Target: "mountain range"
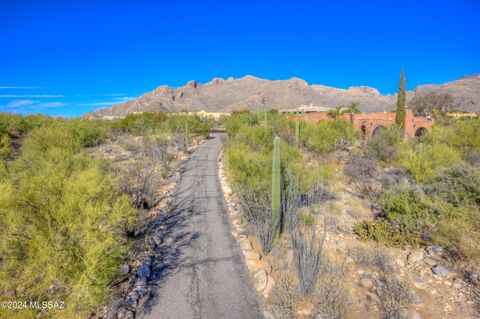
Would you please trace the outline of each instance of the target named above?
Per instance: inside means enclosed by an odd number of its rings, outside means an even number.
[[[293,109],[302,105],[311,105],[329,107],[334,107],[355,102],[359,102],[359,109],[363,112],[377,112],[395,109],[396,95],[381,95],[377,89],[367,86],[353,86],[346,89],[335,88],[323,85],[310,85],[304,80],[297,78],[293,78],[286,80],[267,80],[248,75],[238,79],[230,78],[226,79],[216,78],[207,83],[199,83],[195,81],[190,81],[184,86],[177,88],[163,85],[135,99],[122,104],[118,104],[86,114],[87,117],[122,116],[135,112],[158,111],[177,111],[186,110],[191,111],[226,112],[234,110],[249,110],[258,111],[268,109]],[[480,112],[480,74],[461,78],[455,81],[437,85],[422,85],[407,93],[407,103],[415,97],[433,93],[438,94],[447,94],[452,97],[456,108],[466,111]]]

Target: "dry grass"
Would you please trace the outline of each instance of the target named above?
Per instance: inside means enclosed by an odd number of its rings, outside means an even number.
[[[326,318],[339,319],[347,318],[348,316],[351,300],[346,279],[348,275],[349,271],[348,267],[344,264],[334,262],[325,257],[322,264],[321,275],[318,282],[315,296],[320,310],[320,314],[326,317]]]

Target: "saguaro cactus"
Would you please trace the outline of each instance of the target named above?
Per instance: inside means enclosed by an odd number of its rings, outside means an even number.
[[[273,239],[278,238],[280,233],[281,213],[281,171],[280,148],[280,139],[277,135],[274,140],[274,144],[272,166],[272,201],[271,206],[272,228],[272,235]]]
[[[264,114],[264,126],[267,127],[268,125],[268,124],[267,109],[266,111],[265,109]]]
[[[296,114],[295,133],[295,141],[298,148],[300,145],[300,121],[299,116],[300,118],[300,112],[298,111],[294,114]]]

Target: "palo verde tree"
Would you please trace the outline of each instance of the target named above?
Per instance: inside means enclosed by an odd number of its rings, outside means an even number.
[[[401,129],[405,129],[406,113],[406,82],[405,78],[404,69],[402,68],[397,98],[396,109],[396,122],[397,126]]]

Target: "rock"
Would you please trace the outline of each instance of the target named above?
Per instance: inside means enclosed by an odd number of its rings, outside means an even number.
[[[130,265],[128,263],[124,263],[117,271],[117,275],[120,277],[122,277],[127,276],[130,271]]]
[[[444,250],[442,247],[436,246],[430,246],[426,249],[429,254],[441,254],[439,255],[443,254]]]
[[[142,264],[137,271],[138,276],[141,278],[148,278],[150,275],[150,269],[149,265],[145,264]]]
[[[240,249],[243,251],[251,251],[252,249],[252,245],[250,241],[248,239],[244,238],[245,239],[240,239],[239,242]]]
[[[264,270],[260,270],[255,273],[254,278],[255,283],[255,287],[258,292],[262,291],[266,288],[267,284],[267,274]]]
[[[449,279],[453,277],[455,275],[453,271],[450,269],[442,265],[438,265],[433,267],[432,268],[433,273],[440,277],[445,279]]]
[[[410,303],[413,304],[418,305],[422,305],[422,301],[415,291],[411,291],[410,294]]]
[[[357,272],[358,275],[363,275],[365,272],[366,271],[362,269],[358,269]]]
[[[448,286],[452,286],[452,282],[448,280],[446,280],[445,282],[444,280],[444,285]]]
[[[365,288],[370,289],[373,287],[373,281],[369,278],[365,277],[361,279],[359,283],[361,284],[359,285]]]
[[[408,262],[412,264],[414,264],[422,260],[424,256],[422,251],[416,251],[411,253],[410,253],[408,257]]]
[[[135,317],[134,313],[131,311],[127,311],[124,316],[123,319],[134,319]]]
[[[275,285],[275,281],[273,277],[269,275],[267,275],[267,284],[264,290],[263,291],[263,295],[266,297],[268,297],[273,290],[273,289]]]
[[[424,259],[424,263],[429,266],[433,266],[432,267],[437,265],[438,264],[437,260],[434,259],[430,257],[428,257]]]
[[[130,309],[135,310],[136,306],[137,306],[138,296],[136,292],[133,292],[129,294],[126,301],[127,307]]]
[[[368,291],[365,295],[367,300],[372,303],[375,303],[379,301],[379,300],[376,294],[369,292]]]
[[[452,286],[454,289],[458,289],[462,287],[463,283],[463,282],[460,278],[456,278],[453,282]]]
[[[401,318],[404,319],[422,319],[419,313],[412,309],[403,309],[401,313]]]
[[[276,319],[274,315],[267,311],[263,311],[263,315],[265,319]]]
[[[258,263],[260,259],[260,255],[256,252],[252,250],[253,251],[243,251],[243,252],[245,255],[246,262],[247,266],[250,271],[253,271],[258,268]]]
[[[425,284],[420,276],[419,276],[415,274],[412,274],[408,277],[410,277],[412,284],[415,288],[420,289],[424,289],[426,288]]]
[[[163,236],[160,234],[156,234],[152,237],[157,246],[160,246],[163,242]]]
[[[399,267],[403,268],[405,265],[404,261],[398,258],[398,259],[395,260],[395,262]]]

